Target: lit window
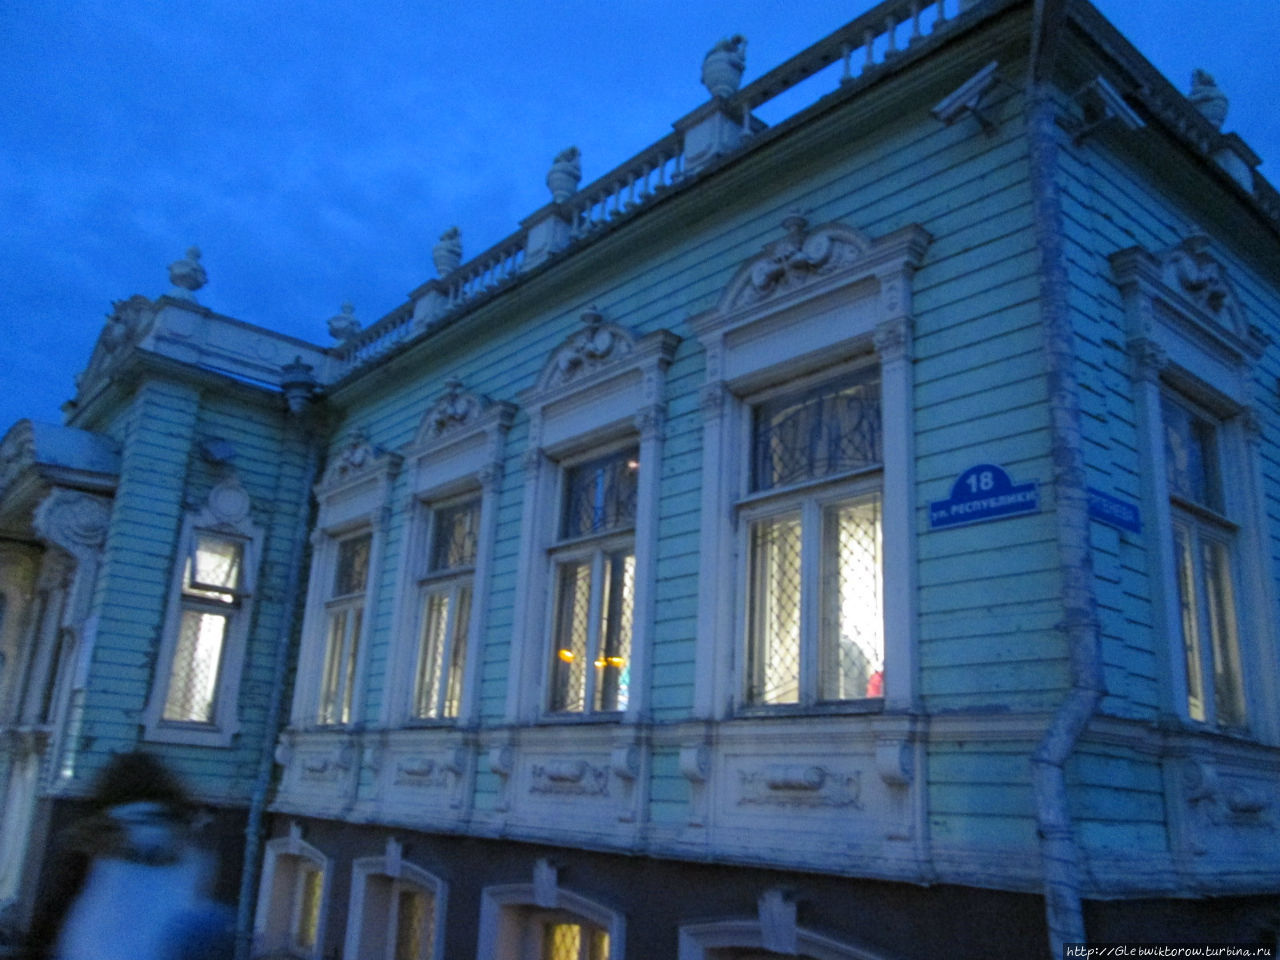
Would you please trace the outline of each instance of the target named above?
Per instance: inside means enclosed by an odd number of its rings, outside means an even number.
[[[197,531],[184,566],[180,615],[177,643],[172,662],[162,716],[164,720],[210,724],[214,719],[218,681],[230,623],[240,605],[244,550],[242,542]]]
[[[634,542],[639,451],[633,446],[565,469],[558,545],[553,548],[554,617],[550,707],[553,712],[580,713],[621,711],[628,705],[635,582],[635,551]]]
[[[324,877],[323,870],[306,861],[301,861],[297,873],[297,887],[291,929],[292,944],[306,956],[314,953],[318,941]]]
[[[588,924],[557,919],[544,922],[541,926],[541,947],[540,960],[609,960],[610,948],[608,931]]]
[[[752,410],[749,493],[737,505],[747,541],[746,700],[751,705],[805,704],[883,697],[884,673],[881,525],[881,420],[878,370],[869,368],[758,402]]]
[[[370,561],[372,536],[367,532],[338,541],[332,586],[326,608],[326,643],[319,704],[318,720],[324,724],[344,724],[350,722],[363,622]]]
[[[420,587],[418,651],[414,685],[412,716],[421,719],[456,718],[459,712],[471,614],[481,500],[475,497],[461,502],[439,507],[432,512],[431,530]]]
[[[1233,553],[1237,526],[1226,518],[1220,464],[1218,422],[1187,404],[1165,395],[1161,407],[1164,430],[1166,473],[1171,505],[1173,547],[1180,626],[1187,678],[1187,711],[1191,719],[1226,728],[1243,729],[1247,724],[1235,598]]]

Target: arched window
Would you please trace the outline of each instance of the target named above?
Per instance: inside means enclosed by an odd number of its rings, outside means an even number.
[[[401,844],[390,838],[384,855],[356,860],[353,866],[353,878],[344,957],[348,960],[440,960],[443,956],[443,929],[448,888],[441,880],[419,867],[403,861]]]

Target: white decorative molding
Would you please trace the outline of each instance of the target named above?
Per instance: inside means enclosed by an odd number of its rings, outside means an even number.
[[[595,766],[584,760],[557,760],[531,765],[530,793],[607,797],[609,793],[609,767]]]
[[[369,477],[389,472],[394,473],[398,468],[402,459],[401,455],[374,444],[364,430],[358,429],[349,434],[343,445],[334,454],[317,487],[317,496],[330,496],[345,487]]]
[[[582,329],[572,334],[553,351],[537,382],[538,390],[553,390],[590,377],[602,368],[621,361],[635,349],[636,338],[633,333],[618,325],[606,322],[599,310],[592,305],[581,314]]]
[[[59,547],[79,560],[95,557],[105,541],[110,515],[111,499],[55,487],[36,509],[32,522],[38,536],[49,544]]]
[[[545,858],[539,858],[534,865],[532,886],[534,903],[538,906],[547,909],[555,908],[558,900],[558,868]]]
[[[752,804],[789,807],[849,807],[860,809],[861,771],[843,772],[821,765],[789,764],[767,764],[755,769],[739,771],[739,805]]]
[[[769,951],[789,955],[795,955],[798,949],[797,904],[793,892],[779,888],[772,888],[762,893],[758,899],[758,914],[760,923],[762,946]]]
[[[528,444],[524,453],[524,500],[515,603],[517,626],[511,641],[513,656],[509,673],[506,720],[525,723],[540,718],[546,704],[548,642],[549,550],[557,539],[561,463],[597,449],[614,450],[636,438],[639,456],[634,533],[635,562],[630,697],[622,713],[625,720],[634,722],[647,711],[650,641],[654,616],[659,485],[662,456],[666,374],[681,338],[663,329],[642,336],[608,321],[592,306],[581,315],[583,326],[552,350],[535,385],[518,396],[529,415]]]
[[[880,370],[883,483],[883,582],[898,585],[885,595],[885,705],[891,709],[909,709],[917,697],[914,535],[917,512],[913,447],[912,280],[932,237],[917,224],[874,239],[841,222],[810,227],[804,217],[794,213],[783,220],[784,237],[765,245],[760,253],[742,263],[712,309],[689,320],[705,351],[706,374],[700,393],[704,423],[701,552],[705,569],[733,571],[741,562],[732,506],[744,497],[744,446],[753,395],[819,372],[876,360]],[[729,716],[745,682],[742,673],[741,577],[706,577],[699,581],[694,708],[697,717],[717,720]]]

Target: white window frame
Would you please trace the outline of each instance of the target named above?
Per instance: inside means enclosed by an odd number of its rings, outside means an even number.
[[[265,530],[251,520],[249,495],[233,476],[215,486],[201,511],[188,513],[184,520],[172,569],[163,636],[144,719],[144,738],[150,741],[228,747],[239,728],[238,711],[239,689],[253,616],[253,604]],[[184,611],[197,609],[225,615],[227,622],[223,637],[211,722],[166,719],[164,714],[179,644]],[[234,605],[203,600],[185,590],[186,565],[194,556],[197,540],[201,534],[241,544],[241,576]]]
[[[254,955],[283,954],[310,960],[320,960],[324,953],[326,927],[332,882],[332,860],[315,847],[303,840],[300,826],[294,821],[290,826],[288,835],[268,841],[264,849],[263,869],[260,880],[254,928]],[[318,871],[321,877],[321,890],[315,942],[309,949],[300,945],[295,936],[299,922],[304,879],[308,871]]]
[[[313,551],[291,721],[296,729],[342,729],[359,723],[364,717],[365,679],[384,552],[390,520],[391,489],[402,460],[399,454],[374,445],[363,431],[356,431],[345,440],[314,490],[320,507],[312,540]],[[363,610],[352,681],[350,716],[348,722],[327,723],[320,716],[328,642],[329,613],[334,600],[331,596],[341,542],[366,533],[371,536],[368,575],[363,594],[357,596]]]
[[[635,450],[638,462],[640,455],[634,438],[629,437],[565,459],[558,463],[553,538],[547,552],[549,568],[546,619],[546,672],[543,678],[546,691],[543,707],[547,715],[562,718],[604,718],[625,714],[626,708],[598,709],[594,706],[598,680],[591,665],[603,655],[600,646],[604,641],[601,630],[606,555],[629,549],[632,558],[633,574],[632,618],[627,628],[632,633],[631,646],[634,661],[636,613],[635,605],[636,571],[636,521],[596,533],[566,536],[561,533],[564,522],[569,475],[577,468],[601,459],[610,458]],[[560,652],[559,642],[565,625],[561,621],[559,585],[562,571],[567,564],[584,562],[589,565],[591,581],[588,609],[588,636],[584,658],[583,705],[580,710],[554,709],[555,677],[559,671],[556,660]],[[631,680],[628,685],[628,706],[630,701]]]
[[[664,329],[638,337],[631,331],[606,321],[593,307],[581,315],[584,327],[553,350],[535,386],[519,395],[530,417],[528,446],[523,457],[524,491],[519,568],[515,602],[516,616],[506,710],[506,722],[621,720],[634,722],[647,710],[653,619],[653,588],[656,575],[657,515],[665,410],[665,375],[680,339]],[[635,555],[630,692],[626,710],[595,713],[549,712],[551,646],[548,627],[554,616],[551,597],[565,467],[626,446],[638,446],[639,464],[634,542]]]
[[[764,402],[807,390],[841,378],[859,375],[876,363],[868,356],[862,362],[824,369],[812,376],[778,385],[762,393],[742,399],[743,455],[741,459],[738,498],[733,508],[737,535],[739,607],[735,633],[744,638],[735,712],[769,713],[785,710],[849,709],[859,704],[877,708],[882,697],[823,698],[819,690],[823,676],[821,660],[823,610],[821,606],[829,559],[823,551],[823,527],[828,509],[871,498],[876,500],[878,514],[883,513],[884,459],[871,467],[760,491],[752,490],[755,410]],[[765,598],[756,596],[752,579],[752,537],[755,524],[790,514],[799,514],[801,530],[800,649],[798,667],[798,696],[794,702],[767,704],[750,696],[752,647],[756,640],[752,628],[753,608]],[[878,596],[882,612],[884,603],[883,562],[879,562]],[[883,561],[883,522],[876,557]],[[879,626],[883,658],[883,621]]]
[[[448,380],[443,394],[424,412],[413,440],[400,450],[408,472],[409,528],[398,576],[400,602],[396,614],[389,673],[380,720],[385,726],[475,724],[479,707],[478,691],[499,500],[504,479],[505,442],[517,408],[466,390],[459,379]],[[471,572],[471,599],[458,716],[433,719],[415,717],[414,692],[423,610],[423,590],[435,577],[427,569],[435,510],[478,496],[480,505],[475,562]]]
[[[816,383],[854,365],[876,363],[880,368],[882,429],[881,518],[884,659],[883,700],[828,705],[804,704],[788,709],[911,709],[917,697],[914,440],[911,281],[931,238],[916,224],[872,240],[845,224],[830,223],[811,228],[801,216],[788,216],[782,223],[787,235],[741,266],[713,309],[689,321],[706,351],[706,378],[701,395],[704,424],[701,552],[705,569],[737,571],[737,576],[700,579],[694,703],[695,716],[720,720],[734,715],[743,708],[747,643],[745,517],[736,505],[746,501],[752,406],[772,390],[812,377]]]
[[[418,960],[443,960],[448,888],[445,882],[425,869],[403,860],[402,845],[393,838],[388,838],[386,852],[379,856],[361,858],[354,861],[343,960],[395,960],[397,924],[398,893],[406,889],[431,896],[432,926],[433,939]],[[368,895],[370,881],[387,881],[390,886],[387,909],[379,912]],[[374,932],[371,939],[382,941],[384,947],[382,957],[369,952],[367,942],[372,924],[380,927],[386,932],[380,937]]]
[[[1164,681],[1158,684],[1161,712],[1190,727],[1280,743],[1280,720],[1274,708],[1280,700],[1280,665],[1274,620],[1275,588],[1260,559],[1266,555],[1265,531],[1269,528],[1257,442],[1260,416],[1252,404],[1256,366],[1265,342],[1247,322],[1225,268],[1209,251],[1206,238],[1192,237],[1172,249],[1154,253],[1135,246],[1111,256],[1113,275],[1125,301],[1138,428],[1144,522],[1140,539],[1153,561],[1149,574],[1157,664]],[[1223,500],[1221,518],[1208,523],[1231,533],[1232,578],[1247,730],[1215,725],[1211,711],[1205,723],[1191,717],[1174,542],[1174,527],[1191,516],[1170,493],[1166,460],[1163,405],[1166,397],[1200,412],[1214,423]]]
[[[604,930],[609,935],[609,960],[625,960],[626,917],[620,912],[559,885],[556,868],[543,859],[535,865],[533,882],[491,886],[482,890],[477,956],[497,960],[526,960],[537,955],[531,951],[532,945],[540,940],[544,926],[547,922],[574,922]]]

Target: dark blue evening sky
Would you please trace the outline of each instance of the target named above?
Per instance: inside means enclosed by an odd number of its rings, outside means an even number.
[[[698,78],[702,55],[720,37],[739,31],[749,37],[747,82],[872,6],[871,0],[748,3],[741,0],[645,0],[641,2],[367,2],[363,4],[161,0],[9,0],[0,6],[0,217],[0,436],[19,417],[56,421],[114,300],[168,289],[166,266],[197,243],[211,280],[198,299],[217,311],[322,343],[329,342],[325,322],[348,297],[367,324],[401,303],[408,292],[433,274],[430,249],[445,227],[460,225],[467,257],[503,238],[548,198],[543,178],[553,155],[572,143],[582,148],[586,183],[667,133],[673,121],[706,100]],[[1275,45],[1280,36],[1280,4],[1273,0],[1099,0],[1098,7],[1182,90],[1197,65],[1213,73],[1232,103],[1225,129],[1237,131],[1263,158],[1272,180],[1280,152]]]

